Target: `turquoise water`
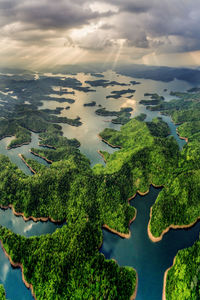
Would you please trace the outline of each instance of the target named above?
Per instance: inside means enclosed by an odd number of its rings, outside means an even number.
[[[166,234],[161,242],[155,244],[150,241],[147,235],[147,226],[149,218],[149,211],[155,200],[160,190],[151,188],[149,194],[145,197],[138,196],[130,203],[138,209],[137,218],[131,226],[132,237],[128,240],[122,239],[104,230],[104,242],[101,250],[107,258],[115,258],[120,265],[127,265],[132,266],[137,270],[139,277],[139,283],[137,300],[154,300],[161,299],[163,274],[166,269],[171,265],[174,257],[179,249],[192,245],[198,237],[200,227],[199,223],[189,230],[173,230]],[[159,82],[140,79],[141,84],[129,88],[137,89],[131,100],[126,97],[118,99],[106,99],[106,96],[110,94],[112,90],[118,90],[126,88],[118,86],[106,88],[98,87],[94,93],[75,92],[75,95],[70,95],[70,98],[74,98],[75,103],[71,104],[69,110],[63,110],[60,116],[66,116],[74,119],[79,114],[84,125],[77,127],[73,127],[66,124],[62,124],[64,136],[71,138],[77,138],[81,143],[80,149],[90,160],[92,166],[98,163],[104,164],[102,157],[97,152],[97,150],[103,150],[111,153],[118,150],[109,147],[98,138],[98,133],[107,127],[113,128],[119,130],[121,125],[115,125],[110,122],[111,117],[100,117],[95,114],[95,110],[101,105],[109,110],[118,110],[122,107],[133,107],[132,117],[146,112],[148,121],[155,117],[161,115],[157,112],[146,111],[145,106],[138,104],[139,100],[143,99],[145,92],[153,93],[156,92],[164,96],[168,102],[172,97],[169,95],[170,91],[185,91],[193,86],[183,81],[174,80],[170,83]],[[0,283],[4,284],[7,296],[11,300],[27,300],[32,299],[31,293],[25,286],[22,281],[20,269],[13,269],[2,250],[0,248]],[[0,224],[7,227],[13,231],[27,237],[37,235],[54,232],[60,226],[49,222],[44,223],[40,222],[36,223],[32,221],[25,222],[21,217],[15,217],[10,209],[8,211],[0,210]],[[14,163],[28,175],[32,175],[30,171],[18,156],[19,152],[23,154],[27,157],[36,159],[38,162],[48,165],[45,161],[32,155],[28,150],[32,147],[38,147],[38,135],[32,132],[32,140],[30,144],[11,150],[7,150],[6,148],[12,138],[7,138],[0,141],[0,153],[7,155],[11,160]],[[120,76],[110,71],[104,73],[106,79],[127,83],[135,79],[125,76]],[[176,133],[176,127],[171,121],[170,117],[162,116],[165,121],[170,125],[171,133],[179,143],[180,149],[186,142],[179,139]],[[69,103],[60,103],[56,101],[43,101],[43,106],[40,108],[47,108],[66,107]],[[97,79],[81,73],[76,76],[85,86],[84,80]],[[83,104],[92,101],[96,101],[97,107],[84,107]],[[167,88],[166,92],[163,91]]]
[[[148,195],[144,196],[137,195],[130,203],[137,209],[137,215],[135,220],[131,226],[131,239],[123,239],[103,229],[103,240],[104,240],[101,251],[105,256],[107,258],[114,258],[120,266],[130,266],[135,268],[138,274],[138,290],[136,300],[161,300],[162,298],[163,279],[164,273],[172,264],[175,256],[178,250],[191,246],[198,239],[200,231],[200,222],[191,228],[186,230],[181,229],[179,230],[171,230],[166,234],[160,242],[154,243],[149,239],[147,232],[147,228],[149,220],[150,208],[155,201],[160,190],[151,187]]]

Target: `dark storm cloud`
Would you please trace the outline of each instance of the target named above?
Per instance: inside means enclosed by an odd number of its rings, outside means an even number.
[[[199,50],[200,48],[200,32],[199,28],[200,12],[200,1],[198,0],[145,0],[109,0],[110,3],[118,7],[118,19],[117,28],[119,35],[124,36],[127,40],[127,45],[138,47],[150,47],[161,50],[165,52],[176,52]]]
[[[155,1],[153,0],[149,1],[143,0],[108,0],[107,2],[115,6],[119,7],[120,12],[121,11],[125,11],[135,13],[143,13],[149,11],[152,7],[152,6]]]
[[[33,24],[35,28],[42,29],[60,29],[64,28],[66,29],[75,27],[90,23],[88,21],[101,17],[108,16],[112,14],[111,12],[103,13],[94,12],[89,8],[84,5],[86,1],[80,0],[76,1],[62,0],[40,0],[42,1],[35,0],[31,1],[19,0],[5,1],[0,1],[0,22],[1,26],[7,25],[11,23],[20,22],[27,24]]]
[[[0,0],[0,33],[1,37],[23,42],[23,45],[40,44],[57,43],[58,38],[66,37],[65,45],[69,47],[79,47],[85,49],[98,49],[102,51],[105,48],[117,45],[117,40],[121,39],[125,40],[124,46],[128,48],[135,47],[161,52],[180,52],[198,50],[200,49],[200,32],[199,28],[200,12],[200,0]],[[101,22],[93,33],[89,32],[87,36],[77,41],[74,37],[69,41],[70,36],[67,32],[71,29],[79,28],[92,23],[96,23]],[[92,9],[92,6],[97,2],[100,8],[108,4],[111,8],[98,11],[98,9]]]

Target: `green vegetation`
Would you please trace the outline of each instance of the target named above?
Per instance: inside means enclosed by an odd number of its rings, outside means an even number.
[[[105,76],[103,74],[97,73],[90,73],[91,76],[99,78],[103,78]]]
[[[92,86],[93,87],[101,87],[116,86],[126,86],[129,84],[121,83],[120,83],[116,81],[111,81],[103,79],[99,79],[99,80],[90,81],[86,81],[84,82]]]
[[[162,96],[160,96],[156,93],[145,93],[144,96],[151,96],[149,97],[153,100],[162,100],[162,101],[166,99]]]
[[[120,131],[116,131],[112,129],[106,129],[99,135],[111,145],[121,147],[119,151],[109,154],[105,152],[102,152],[106,160],[106,167],[104,168],[97,164],[94,168],[95,173],[113,174],[120,173],[120,176],[124,176],[123,182],[126,182],[126,189],[130,191],[129,194],[130,196],[136,193],[137,189],[145,193],[148,189],[150,184],[158,185],[162,185],[168,180],[169,174],[177,163],[177,158],[179,154],[178,147],[173,138],[165,138],[169,131],[168,126],[159,119],[153,120],[153,123],[146,123],[139,121],[137,119],[133,119],[123,126],[122,126]]]
[[[112,123],[119,124],[125,124],[130,120],[131,114],[130,112],[133,110],[131,107],[127,107],[125,108],[121,108],[120,111],[110,111],[106,110],[106,108],[97,109],[95,112],[97,115],[104,116],[117,116],[117,118],[113,119],[112,118]]]
[[[197,241],[193,246],[187,249],[180,250],[177,255],[175,259],[175,263],[172,268],[168,271],[166,285],[166,300],[188,300],[186,299],[196,300],[200,299],[200,245],[200,241]]]
[[[119,268],[114,261],[107,261],[99,252],[99,248],[102,242],[101,226],[105,223],[111,228],[123,233],[129,233],[128,223],[135,215],[135,209],[128,204],[127,200],[132,194],[134,190],[130,170],[126,170],[126,163],[124,163],[123,168],[111,173],[93,171],[90,167],[90,163],[78,150],[79,143],[75,140],[69,140],[59,135],[59,129],[51,135],[51,130],[57,130],[50,127],[49,131],[41,133],[42,143],[47,144],[48,148],[38,149],[32,149],[42,156],[46,156],[53,161],[49,168],[41,165],[35,161],[25,158],[26,162],[37,172],[33,177],[27,176],[14,165],[4,156],[0,155],[0,205],[7,206],[11,203],[17,212],[23,212],[26,217],[33,216],[37,218],[46,217],[61,221],[67,220],[67,224],[53,234],[27,239],[15,234],[4,228],[0,228],[0,238],[5,248],[14,262],[22,263],[26,280],[33,285],[37,299],[67,299],[71,298],[80,299],[129,299],[136,287],[136,272],[130,268]],[[144,123],[135,120],[139,129]],[[124,184],[124,180],[129,180],[128,188]],[[158,127],[160,122],[156,122]],[[150,131],[146,130],[150,136]]]
[[[106,96],[107,99],[111,98],[118,99],[122,97],[122,96],[126,94],[135,93],[135,90],[128,88],[130,89],[121,90],[117,91],[113,91],[112,90],[111,95]]]
[[[0,227],[0,236],[6,251],[11,257],[13,261],[22,263],[24,272],[25,279],[33,285],[35,295],[38,300],[49,299],[117,299],[129,300],[134,291],[136,284],[136,274],[133,269],[126,267],[118,267],[114,261],[105,260],[104,256],[99,253],[98,249],[102,240],[102,235],[101,230],[95,227],[82,216],[75,224],[70,222],[54,233],[39,237],[27,238],[17,235],[4,228]]]
[[[137,81],[136,81],[132,80],[134,81],[131,81],[129,82],[133,85],[137,85],[142,83]]]
[[[89,160],[78,150],[80,144],[76,139],[70,140],[62,136],[62,128],[58,123],[70,123],[78,125],[79,119],[72,120],[55,115],[51,110],[44,110],[38,111],[34,105],[17,105],[14,113],[1,120],[2,124],[1,136],[14,135],[19,139],[17,130],[30,135],[30,131],[39,131],[40,143],[43,147],[39,149],[30,149],[36,154],[52,162],[49,167],[43,166],[33,160],[24,158],[27,163],[37,172],[33,177],[27,176],[14,165],[5,156],[0,156],[0,206],[7,206],[11,203],[16,211],[22,213],[27,217],[32,216],[37,218],[49,217],[57,221],[67,221],[67,225],[50,235],[27,239],[12,233],[4,228],[0,228],[0,237],[6,250],[11,256],[14,262],[22,262],[26,280],[33,285],[37,299],[67,299],[71,298],[80,299],[129,299],[135,288],[136,280],[136,272],[128,268],[120,268],[112,261],[106,261],[98,250],[102,242],[101,228],[105,223],[112,229],[124,234],[129,234],[129,221],[135,217],[135,209],[129,205],[127,199],[134,195],[138,190],[143,193],[148,191],[150,184],[164,187],[153,206],[150,227],[152,234],[157,238],[169,225],[185,225],[195,222],[200,214],[200,207],[197,201],[200,190],[200,163],[198,158],[200,154],[199,137],[198,102],[193,92],[181,110],[180,99],[173,100],[171,104],[163,102],[164,112],[170,115],[181,124],[179,133],[189,137],[190,142],[181,153],[174,138],[168,136],[170,132],[168,125],[159,118],[154,119],[150,122],[143,122],[147,115],[141,115],[127,122],[130,114],[130,107],[117,112],[99,108],[96,113],[105,116],[116,116],[115,122],[127,123],[121,127],[120,131],[106,128],[100,135],[105,142],[121,149],[111,154],[102,151],[107,166],[97,165],[91,169]],[[129,89],[120,91],[122,95],[134,91]],[[156,101],[157,94],[150,94]],[[111,94],[118,96],[115,92]]]
[[[143,113],[142,113],[134,118],[139,121],[144,121],[146,119],[147,115]]]
[[[57,114],[57,115],[61,114],[61,111],[65,108],[61,107],[56,107],[56,109],[43,109],[39,111],[51,114]]]
[[[10,118],[0,120],[0,139],[1,139],[7,136],[15,136],[15,140],[12,140],[8,148],[12,148],[20,146],[22,144],[26,144],[30,143],[31,139],[31,131],[40,133],[40,137],[42,138],[51,136],[51,140],[52,139],[62,134],[62,127],[56,123],[66,123],[72,126],[79,126],[82,124],[79,117],[75,119],[71,119],[64,117],[59,117],[55,115],[51,115],[52,111],[40,111],[36,109],[30,105],[18,105],[16,107],[15,114]],[[61,111],[57,107],[56,111]]]
[[[1,285],[0,286],[0,299],[2,300],[6,300],[4,287]]]
[[[199,120],[200,116],[200,104],[199,91],[195,92],[197,90],[191,90],[191,93],[172,93],[181,99],[171,101],[163,106],[164,113],[170,115],[175,123],[181,124],[177,129],[178,134],[182,137],[188,138],[188,143],[183,149],[178,157],[178,166],[174,166],[174,168],[165,187],[159,195],[155,203],[152,208],[152,217],[150,223],[150,230],[154,237],[159,237],[165,229],[172,225],[183,226],[193,224],[200,216],[200,206],[199,202],[200,186],[200,165],[199,161],[200,157],[200,147],[199,143],[200,139],[200,124]]]
[[[88,103],[84,103],[84,107],[91,107],[96,106],[96,102],[94,101]]]
[[[145,105],[157,105],[161,103],[165,100],[163,96],[160,96],[156,93],[145,93],[144,96],[150,96],[150,100],[140,100],[140,102],[138,103]]]
[[[4,120],[0,120],[0,139],[1,139],[8,136],[14,136],[15,134],[15,137],[11,142],[8,147],[9,148],[13,148],[23,144],[27,144],[30,143],[31,139],[31,132],[29,131],[25,128],[19,125],[19,124],[16,120],[10,119],[12,120],[8,120],[2,119]]]
[[[151,232],[155,237],[159,237],[163,231],[165,229],[172,224],[177,225],[188,225],[193,223],[197,220],[200,215],[200,202],[198,201],[199,197],[200,189],[200,170],[190,170],[173,177],[166,185],[159,195],[153,207],[152,213],[151,224],[150,228]]]

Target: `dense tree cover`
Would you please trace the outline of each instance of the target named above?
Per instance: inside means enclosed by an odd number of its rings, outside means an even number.
[[[4,287],[1,285],[0,286],[0,299],[2,300],[6,300]]]
[[[60,112],[65,109],[62,107],[56,107],[56,109],[42,109],[39,111],[47,113],[54,114],[58,115],[62,113]]]
[[[52,161],[50,167],[41,166],[32,160],[24,159],[37,173],[31,177],[25,175],[4,156],[0,156],[0,205],[5,206],[12,204],[17,212],[22,212],[25,216],[46,217],[61,221],[67,220],[67,226],[54,234],[38,238],[26,239],[13,234],[5,229],[1,229],[0,236],[8,252],[15,262],[19,262],[23,264],[27,281],[33,284],[38,300],[59,295],[57,299],[66,299],[72,295],[78,299],[94,298],[101,299],[105,297],[115,299],[129,299],[135,287],[135,272],[126,269],[121,273],[126,275],[124,280],[120,279],[122,286],[118,292],[118,277],[121,271],[114,262],[107,262],[97,251],[103,237],[97,238],[103,224],[107,224],[110,228],[121,233],[129,233],[128,223],[135,215],[135,209],[127,204],[127,199],[134,195],[137,191],[146,192],[150,184],[166,186],[162,193],[168,193],[167,187],[174,184],[173,178],[177,178],[176,185],[184,180],[186,193],[182,206],[174,212],[189,214],[195,219],[197,215],[197,207],[192,206],[192,211],[187,210],[189,204],[187,190],[190,190],[193,177],[197,181],[198,170],[192,171],[193,162],[184,158],[195,154],[191,148],[180,155],[176,141],[169,136],[169,128],[159,117],[151,122],[143,122],[146,116],[142,115],[131,120],[118,131],[111,129],[105,129],[100,135],[106,142],[114,146],[118,146],[120,150],[112,154],[102,152],[107,162],[105,167],[97,165],[91,170],[89,161],[78,151],[79,142],[62,137],[61,127],[55,121],[59,122],[58,117],[43,111],[38,111],[32,107],[25,106],[21,109],[17,109],[14,118],[19,125],[27,130],[38,131],[41,139],[40,143],[46,147],[31,150],[35,153]],[[160,217],[159,209],[166,210],[165,206],[170,205],[168,200],[163,203],[158,197],[158,213],[152,216],[153,223],[151,227],[153,235],[160,235],[153,228],[164,229],[173,219],[173,209],[165,215]],[[198,181],[197,187],[191,200],[193,203],[198,192]],[[180,170],[185,170],[185,178]],[[52,247],[52,252],[44,250]],[[128,277],[128,288],[125,283]],[[188,177],[192,178],[190,182],[187,181]],[[80,239],[76,240],[80,232]],[[77,253],[77,257],[73,258]]]
[[[126,94],[130,94],[131,92],[131,94],[135,93],[135,90],[133,89],[128,88],[128,89],[121,90],[117,91],[113,91],[112,90],[111,95],[106,96],[106,99],[115,98],[113,99],[118,99],[122,97],[122,96]]]
[[[20,125],[15,119],[5,120],[7,119],[3,119],[1,120],[0,121],[0,139],[5,138],[3,137],[14,136],[15,134],[15,137],[11,142],[8,147],[8,148],[12,148],[25,143],[30,143],[31,139],[31,132],[29,131],[25,128],[21,126]]]
[[[94,101],[90,101],[92,102],[84,103],[84,105],[82,106],[87,107],[91,107],[96,106],[96,102]]]
[[[200,165],[199,161],[200,157],[200,124],[199,120],[200,116],[200,110],[199,91],[192,90],[188,93],[173,93],[176,97],[181,97],[181,99],[170,101],[165,108],[164,112],[170,115],[175,123],[181,124],[177,129],[179,135],[188,139],[189,143],[185,145],[178,158],[178,166],[175,166],[174,170],[171,174],[165,187],[159,195],[155,203],[152,208],[152,217],[150,223],[150,231],[155,237],[159,237],[165,229],[171,225],[188,225],[195,222],[200,216],[200,206],[199,202],[200,186],[199,176],[200,174]],[[179,105],[176,108],[174,105],[175,103]]]
[[[142,83],[134,80],[133,80],[129,82],[133,85],[137,85]]]
[[[112,118],[112,123],[118,124],[122,124],[123,125],[127,123],[130,119],[131,115],[131,111],[134,110],[130,107],[124,107],[126,108],[121,108],[120,111],[110,111],[105,109],[107,108],[101,108],[96,110],[95,112],[97,115],[104,116],[117,116],[117,118],[113,119]]]
[[[102,241],[102,233],[95,223],[89,222],[83,215],[74,223],[70,222],[54,233],[39,237],[25,238],[19,235],[13,233],[7,229],[0,227],[0,238],[7,252],[15,263],[19,262],[23,265],[24,275],[26,280],[33,285],[34,292],[38,300],[51,299],[114,299],[129,300],[134,291],[136,284],[136,273],[133,269],[125,267],[118,267],[114,261],[105,259],[103,255],[99,253],[98,249]]]
[[[121,149],[111,154],[102,151],[106,161],[106,167],[104,168],[99,165],[94,166],[94,171],[98,174],[104,173],[105,174],[113,174],[117,173],[124,174],[124,182],[126,179],[126,186],[127,190],[130,190],[130,196],[138,190],[145,193],[148,189],[150,184],[159,185],[165,184],[171,172],[173,172],[174,168],[177,164],[179,153],[178,147],[173,138],[165,138],[169,131],[168,126],[159,119],[155,119],[152,123],[148,123],[142,122],[136,119],[133,119],[122,127],[120,131],[118,131],[111,129],[105,129],[100,135],[105,141],[114,146],[122,147]]]
[[[84,82],[92,86],[93,87],[101,87],[116,86],[128,86],[129,84],[117,82],[118,81],[111,81],[103,79],[100,79],[96,80],[89,80]]]
[[[8,95],[5,95],[4,99],[6,102],[4,105],[4,113],[6,113],[10,110],[14,111],[13,107],[16,103],[16,99],[13,99],[13,95],[18,98],[17,102],[22,104],[26,101],[36,105],[41,105],[41,101],[47,101],[55,100],[59,102],[68,102],[66,98],[59,98],[55,96],[59,95],[60,96],[68,94],[74,94],[76,90],[84,92],[90,92],[95,91],[87,87],[83,87],[81,82],[75,78],[68,78],[56,77],[52,77],[40,76],[36,81],[32,75],[18,75],[13,76],[1,75],[0,91],[4,92],[12,92],[12,96]],[[59,87],[59,90],[54,90],[53,87]],[[72,91],[68,91],[68,88],[73,89]]]
[[[154,205],[153,206],[151,222],[150,228],[153,235],[157,237],[160,236],[164,229],[165,229],[172,224],[177,225],[188,225],[196,221],[200,215],[200,203],[199,199],[200,191],[200,170],[190,170],[192,171],[182,172],[170,180],[166,185],[159,195]]]
[[[17,105],[15,108],[15,113],[13,113],[12,118],[10,116],[9,118],[0,120],[0,139],[1,139],[7,136],[15,136],[15,140],[12,140],[8,148],[11,148],[19,146],[24,143],[28,144],[31,140],[31,131],[40,133],[42,139],[49,139],[51,136],[51,140],[60,138],[58,137],[62,135],[62,127],[56,123],[66,123],[73,126],[79,126],[82,124],[79,117],[75,119],[71,119],[64,117],[60,117],[53,115],[48,111],[43,110],[37,110],[34,106],[30,105]]]
[[[185,249],[179,251],[175,259],[175,262],[172,268],[168,271],[167,275],[166,288],[166,300],[188,300],[186,299],[196,300],[200,299],[200,241],[197,241],[192,247]]]
[[[156,93],[145,93],[144,96],[150,97],[150,101],[149,99],[142,100],[141,99],[139,103],[145,105],[157,105],[161,103],[162,103],[163,99],[164,100],[166,99],[162,96],[161,96]]]

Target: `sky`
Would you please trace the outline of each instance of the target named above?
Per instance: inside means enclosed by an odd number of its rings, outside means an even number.
[[[105,64],[109,62],[115,66],[120,63],[135,63],[151,65],[184,66],[200,66],[200,32],[199,28],[200,16],[200,0],[102,0],[98,1],[90,0],[0,0],[0,66],[7,66],[39,69],[47,66],[52,68],[59,64],[74,64],[99,62]]]

